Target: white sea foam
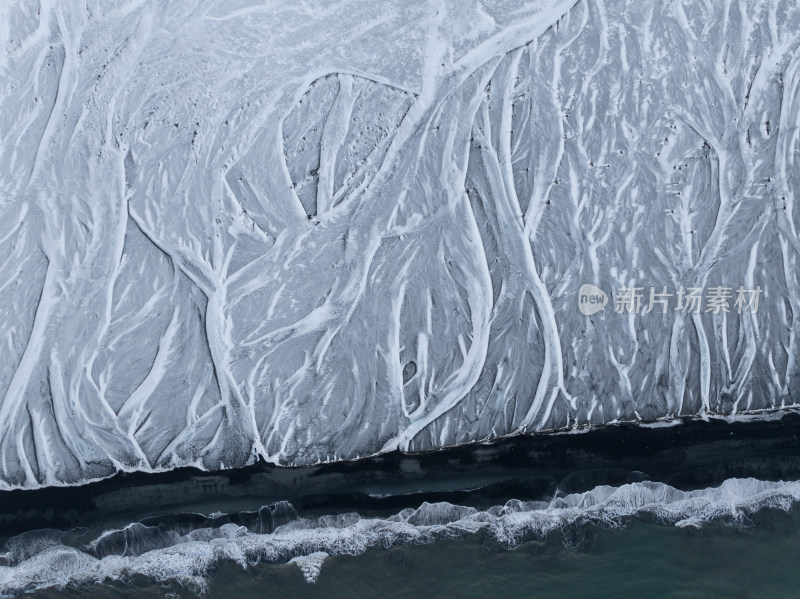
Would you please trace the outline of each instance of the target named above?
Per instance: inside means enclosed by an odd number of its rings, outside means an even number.
[[[663,525],[699,527],[712,520],[735,524],[745,522],[749,514],[766,507],[787,510],[800,499],[800,481],[770,482],[749,478],[728,480],[717,487],[691,491],[682,491],[661,483],[647,482],[627,484],[619,487],[599,486],[587,492],[556,497],[549,502],[512,500],[484,511],[446,503],[425,503],[415,509],[406,509],[388,518],[367,518],[351,513],[297,519],[279,527],[271,534],[256,534],[243,527],[228,523],[219,527],[197,529],[184,534],[166,530],[164,537],[172,544],[136,554],[93,556],[92,544],[81,548],[71,547],[58,541],[58,535],[49,534],[47,543],[40,542],[42,535],[28,535],[10,540],[2,557],[11,565],[0,567],[0,596],[11,596],[27,590],[94,583],[99,581],[127,579],[138,573],[159,581],[176,581],[198,591],[203,589],[209,572],[222,560],[232,561],[244,567],[263,562],[297,564],[307,581],[312,582],[318,577],[325,558],[330,555],[359,555],[371,547],[388,547],[400,544],[419,544],[464,537],[482,531],[501,544],[513,549],[525,536],[541,538],[569,526],[579,525],[622,526],[632,517],[647,517]]]
[[[311,554],[292,558],[289,562],[297,565],[301,570],[306,581],[310,583],[314,583],[318,577],[325,559],[329,555],[325,552],[315,552]]]

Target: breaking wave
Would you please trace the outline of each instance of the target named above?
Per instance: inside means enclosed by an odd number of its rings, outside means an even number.
[[[721,486],[686,492],[662,483],[646,482],[618,486],[599,486],[587,492],[558,496],[549,501],[512,501],[483,510],[446,503],[424,503],[416,509],[405,509],[389,517],[367,518],[353,512],[310,518],[300,516],[288,502],[267,506],[258,511],[204,516],[167,523],[134,522],[121,529],[108,530],[88,541],[78,533],[47,530],[29,532],[8,540],[0,556],[0,597],[7,597],[37,589],[80,585],[112,580],[126,580],[140,574],[160,582],[175,581],[201,593],[216,565],[227,559],[245,568],[262,562],[297,564],[308,582],[314,582],[329,555],[359,555],[371,547],[389,547],[400,544],[421,544],[460,538],[482,532],[511,550],[526,538],[543,538],[575,525],[622,527],[634,518],[645,518],[666,526],[700,526],[711,521],[735,525],[745,523],[749,515],[763,508],[787,510],[800,499],[800,481],[772,482],[749,478],[727,480]]]

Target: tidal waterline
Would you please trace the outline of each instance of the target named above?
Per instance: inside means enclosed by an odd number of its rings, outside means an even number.
[[[284,499],[306,514],[325,514],[354,510],[365,515],[384,515],[431,500],[486,507],[511,499],[549,499],[557,490],[563,493],[584,492],[598,485],[618,485],[645,480],[662,482],[686,491],[718,485],[728,478],[756,477],[762,480],[800,480],[800,413],[788,411],[759,420],[740,421],[684,419],[663,426],[645,427],[633,424],[611,425],[577,433],[523,436],[416,454],[392,453],[356,461],[295,468],[280,467],[262,462],[245,468],[213,472],[184,468],[158,473],[124,473],[86,485],[0,492],[0,544],[18,533],[43,528],[66,530],[77,527],[118,526],[148,518],[170,518],[183,512],[204,513],[254,510]]]
[[[298,469],[275,468],[261,463],[249,469],[215,473],[182,470],[158,475],[130,474],[81,487],[5,493],[0,498],[0,575],[16,593],[43,587],[35,596],[194,596],[202,589],[210,597],[240,597],[449,596],[505,596],[620,596],[653,585],[647,596],[743,596],[774,587],[780,597],[794,584],[791,556],[796,555],[800,517],[794,505],[788,512],[772,509],[771,494],[776,493],[784,510],[800,497],[796,482],[783,485],[762,481],[800,481],[800,417],[791,413],[777,419],[750,422],[688,421],[669,427],[609,427],[578,434],[520,438],[419,455],[394,454],[355,462]],[[475,523],[471,516],[450,518],[455,535],[408,535],[407,523],[417,532],[438,518],[397,518],[403,512],[439,502],[461,510],[497,510],[515,499],[544,503],[522,511],[547,529],[547,534],[523,535],[512,544],[501,542],[490,525],[475,534],[459,533]],[[295,526],[298,517],[334,543],[323,548],[301,540],[268,557],[235,561],[239,541],[225,536],[238,530],[247,537],[241,547],[263,542],[283,525]],[[313,585],[289,559],[321,550],[329,552]],[[591,516],[575,519],[550,503],[569,494],[587,495],[571,506]],[[51,549],[35,547],[52,536],[45,528],[68,533]],[[608,500],[594,494],[601,488],[620,490],[622,496]],[[385,538],[380,527],[367,523],[372,518],[398,528]],[[212,533],[235,553],[224,555],[203,530]],[[339,517],[344,523],[341,536],[326,527]],[[263,506],[290,500],[288,513]],[[181,572],[183,583],[157,573],[165,570]],[[184,543],[202,535],[197,555]],[[699,492],[686,510],[684,491]],[[365,526],[372,541],[358,543]],[[558,526],[547,528],[550,516],[558,517]]]
[[[428,597],[497,598],[527,597],[546,598],[581,597],[606,598],[629,597],[701,598],[710,597],[794,597],[800,582],[800,571],[795,564],[800,547],[800,507],[785,511],[766,509],[754,515],[749,522],[737,525],[710,523],[698,528],[682,528],[634,519],[621,528],[582,527],[557,534],[545,540],[526,540],[514,549],[503,548],[481,533],[459,540],[371,549],[358,556],[334,556],[327,558],[315,583],[307,583],[296,565],[259,564],[245,569],[234,563],[222,562],[210,578],[204,595],[210,599],[305,598],[379,597],[383,598]],[[127,581],[117,581],[60,590],[42,590],[28,596],[38,599],[49,597],[105,599],[194,597],[198,591],[175,584],[159,584],[139,576]]]

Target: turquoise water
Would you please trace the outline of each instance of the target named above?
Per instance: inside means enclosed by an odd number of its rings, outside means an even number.
[[[499,545],[483,532],[461,540],[419,545],[373,548],[358,556],[327,557],[315,584],[306,583],[298,566],[262,564],[246,569],[230,562],[222,563],[211,576],[205,596],[211,598],[327,598],[377,597],[385,599],[411,597],[451,597],[476,598],[535,597],[540,598],[591,597],[596,598],[643,597],[699,598],[704,597],[800,597],[800,508],[794,507],[789,512],[767,509],[753,515],[745,525],[708,524],[699,529],[667,526],[633,519],[626,527],[612,529],[583,526],[542,540],[528,540],[511,550]],[[131,581],[33,593],[30,597],[85,598],[160,598],[195,597],[198,592],[175,584],[157,584],[140,577]]]

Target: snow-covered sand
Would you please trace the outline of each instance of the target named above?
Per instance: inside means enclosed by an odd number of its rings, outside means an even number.
[[[796,198],[800,174],[800,11],[794,0],[648,3],[630,0],[464,3],[460,2],[208,3],[110,2],[81,4],[19,0],[0,4],[0,416],[0,487],[27,487],[73,483],[131,469],[150,470],[192,464],[215,470],[265,459],[286,465],[355,458],[393,449],[420,450],[505,435],[619,421],[711,414],[733,415],[798,404],[800,308]],[[669,289],[731,287],[731,311],[615,313],[613,292],[623,287]],[[604,311],[586,317],[578,311],[578,288],[594,283],[613,299]],[[738,287],[763,289],[758,310],[738,313],[732,303]]]

